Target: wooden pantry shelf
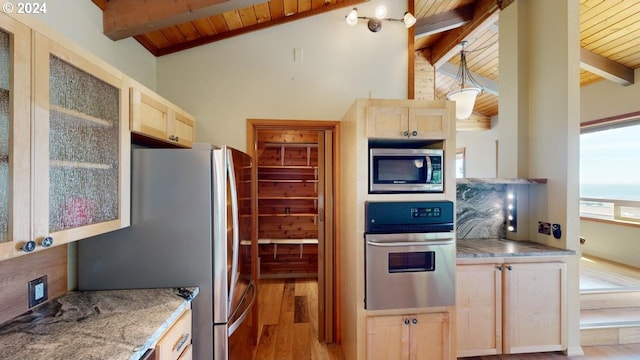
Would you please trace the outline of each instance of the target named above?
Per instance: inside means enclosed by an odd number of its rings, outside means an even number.
[[[304,179],[258,179],[258,182],[262,182],[283,183],[318,183],[318,179],[312,179],[308,180]]]
[[[301,170],[299,169],[310,170],[317,169],[318,167],[319,166],[307,165],[259,165],[257,170],[264,169],[270,169],[291,170]]]
[[[291,147],[312,148],[317,148],[319,144],[315,143],[308,143],[286,142],[264,142],[264,146],[267,147],[287,147],[291,148]]]
[[[315,196],[311,197],[299,196],[300,197],[292,196],[260,196],[259,195],[258,200],[316,200],[319,198]]]
[[[263,214],[258,214],[259,217],[309,217],[316,216],[319,214],[315,213],[288,213],[290,214],[282,213],[261,213]]]

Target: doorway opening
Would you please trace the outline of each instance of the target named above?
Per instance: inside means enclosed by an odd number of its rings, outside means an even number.
[[[260,288],[260,279],[285,279],[308,278],[317,280],[318,341],[330,343],[335,341],[336,327],[336,253],[336,220],[337,184],[335,174],[338,167],[338,121],[266,120],[248,119],[247,124],[247,150],[254,160],[255,195],[256,200],[254,212],[255,230],[254,238],[258,244],[256,252],[258,268],[256,282]]]

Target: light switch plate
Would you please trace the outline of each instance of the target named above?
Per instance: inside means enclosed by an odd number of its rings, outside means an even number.
[[[42,277],[29,281],[28,284],[29,308],[33,307],[44,302],[48,299],[47,279],[47,275],[42,276]]]

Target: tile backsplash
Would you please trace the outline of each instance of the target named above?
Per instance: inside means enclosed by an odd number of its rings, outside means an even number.
[[[507,184],[479,183],[462,183],[457,185],[456,198],[456,234],[458,239],[506,238],[506,200]]]

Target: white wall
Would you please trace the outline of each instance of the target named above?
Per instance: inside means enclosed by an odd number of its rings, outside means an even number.
[[[113,66],[151,89],[156,89],[156,58],[133,38],[128,38],[114,42],[103,34],[102,25],[102,11],[92,2],[88,0],[57,0],[47,2],[47,13],[32,16],[44,23],[57,32],[93,53]]]
[[[638,100],[640,97],[640,69],[636,69],[634,73],[635,81],[634,85],[623,86],[610,81],[604,80],[585,86],[581,90],[581,122],[595,120],[618,115],[640,111],[640,103]]]
[[[384,22],[382,30],[377,33],[369,32],[364,21],[353,28],[345,23],[345,16],[351,8],[344,8],[338,10],[232,38],[178,53],[158,58],[157,90],[162,95],[196,116],[196,141],[228,144],[239,149],[246,149],[246,118],[255,118],[315,120],[339,120],[356,98],[373,96],[383,98],[407,98],[407,31],[401,22]],[[371,15],[378,4],[386,4],[390,17],[403,17],[407,2],[374,0],[369,3],[357,6],[361,15]],[[294,48],[303,48],[303,61],[294,62]]]
[[[582,246],[583,253],[593,255],[640,268],[640,228],[615,225],[585,220],[581,220],[581,235],[587,239],[586,243]],[[640,111],[640,102],[636,99],[640,99],[640,69],[636,69],[635,74],[635,84],[628,86],[623,86],[604,80],[581,88],[581,121],[588,121]]]
[[[456,132],[456,148],[465,148],[465,178],[495,178],[497,175],[497,155],[496,142],[499,136],[498,127],[498,118],[496,115],[492,120],[491,125],[491,129],[480,131],[460,131]]]

